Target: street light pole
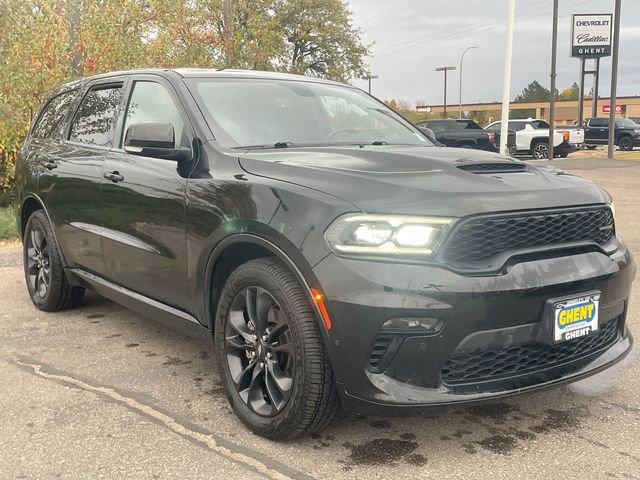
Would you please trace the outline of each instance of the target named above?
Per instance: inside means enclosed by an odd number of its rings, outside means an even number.
[[[372,85],[371,80],[373,79],[377,79],[378,77],[377,75],[373,75],[369,74],[361,78],[368,80],[368,93],[371,94],[372,89]]]
[[[443,112],[443,117],[446,118],[447,116],[447,72],[450,71],[456,70],[456,66],[446,66],[444,67],[439,67],[434,70],[438,72],[441,71],[445,72],[444,73],[444,91]]]
[[[551,92],[550,105],[549,129],[548,152],[548,160],[554,160],[554,144],[555,122],[555,103],[556,97],[555,92],[556,88],[557,66],[557,47],[558,25],[558,14],[559,2],[558,0],[554,0],[553,9],[552,45],[551,68],[551,84],[550,88]]]
[[[463,71],[463,60],[466,53],[471,50],[478,48],[474,46],[470,46],[465,50],[461,56],[459,66],[459,118],[462,119],[462,91]]]
[[[614,159],[615,125],[615,121],[617,98],[617,84],[618,70],[619,44],[621,13],[621,0],[615,0],[614,36],[613,41],[612,63],[610,111],[609,126],[608,153],[608,158],[612,160]]]
[[[515,10],[515,0],[508,0],[507,31],[504,72],[503,85],[503,94],[501,118],[500,149],[500,153],[507,155],[509,154],[507,147],[509,112],[511,77],[511,72],[513,45],[513,37]]]

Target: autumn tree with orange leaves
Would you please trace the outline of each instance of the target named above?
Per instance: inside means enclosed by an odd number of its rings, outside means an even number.
[[[107,71],[149,67],[204,67],[221,68],[224,63],[222,0],[1,0],[0,5],[0,205],[5,202],[13,180],[13,167],[17,151],[41,102],[56,84]],[[369,48],[361,43],[360,32],[353,24],[344,0],[233,0],[232,20],[233,37],[230,46],[234,68],[286,71],[347,81],[366,72],[364,60]]]

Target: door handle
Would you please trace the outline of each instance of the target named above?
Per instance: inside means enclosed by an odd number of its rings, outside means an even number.
[[[125,178],[121,175],[120,175],[118,171],[111,171],[113,172],[108,172],[103,174],[103,177],[108,180],[112,181],[114,183],[122,182]]]

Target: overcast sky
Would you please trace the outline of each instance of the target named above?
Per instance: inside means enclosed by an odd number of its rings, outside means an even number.
[[[373,94],[382,99],[403,99],[413,104],[420,98],[428,104],[442,104],[442,74],[434,71],[435,66],[458,65],[461,53],[469,46],[479,47],[467,53],[464,60],[463,91],[463,103],[501,100],[506,30],[507,0],[349,0],[355,24],[362,29],[364,42],[372,45],[372,56],[368,59],[372,73],[381,77],[373,82]],[[535,79],[549,87],[552,26],[552,0],[516,0],[516,20],[514,35],[511,99],[531,81]],[[640,95],[640,0],[622,0],[622,19],[618,95]],[[560,0],[558,67],[557,86],[561,90],[579,79],[579,60],[569,57],[571,13],[614,13],[614,0]],[[609,95],[611,74],[611,57],[601,60],[600,95]],[[458,71],[450,73],[448,104],[458,103]],[[355,80],[354,84],[366,90],[367,81]],[[591,80],[587,76],[586,90],[591,89]]]

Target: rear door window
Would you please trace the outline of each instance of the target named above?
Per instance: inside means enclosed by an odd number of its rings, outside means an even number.
[[[520,131],[525,129],[527,123],[523,122],[509,122],[508,126],[508,130]]]
[[[589,122],[589,126],[597,128],[608,127],[608,123],[606,119],[600,118],[592,118]]]
[[[73,90],[58,95],[52,98],[46,105],[32,130],[31,136],[37,138],[56,138],[60,132],[65,117],[71,104],[77,95],[77,90]]]
[[[72,125],[69,140],[76,142],[100,146],[110,146],[112,142],[113,128],[116,118],[117,108],[121,100],[122,94],[122,84],[115,85],[111,84],[110,85],[93,87],[85,96],[82,103],[77,112]]]

